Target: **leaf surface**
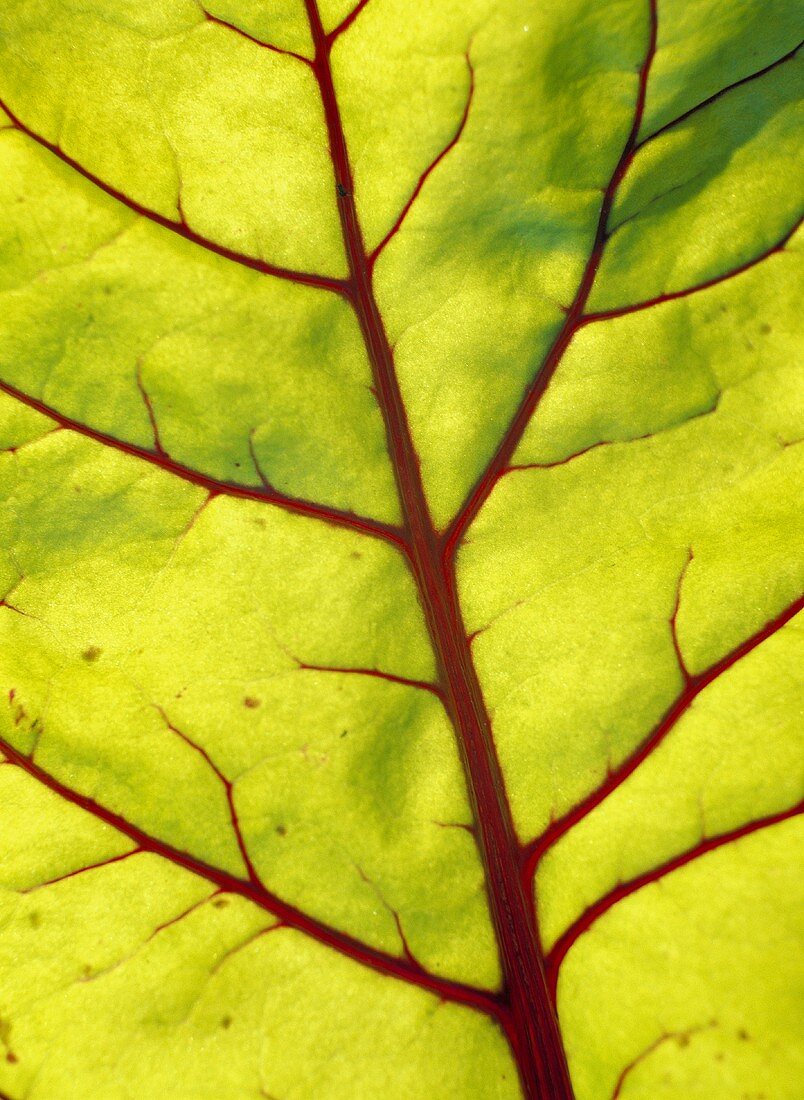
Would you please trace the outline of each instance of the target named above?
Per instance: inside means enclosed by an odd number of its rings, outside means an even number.
[[[803,388],[796,358],[801,264],[800,19],[787,3],[649,0],[445,0],[415,8],[398,0],[188,1],[11,0],[0,13],[0,590],[0,1093],[15,1100],[432,1097],[558,1100],[796,1098],[801,1077],[800,1011],[790,978],[800,941],[801,681]]]

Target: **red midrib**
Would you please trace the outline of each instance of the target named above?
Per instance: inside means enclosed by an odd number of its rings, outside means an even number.
[[[353,196],[354,182],[330,64],[331,38],[325,34],[315,0],[305,0],[315,49],[313,66],[324,108],[343,235],[350,271],[347,290],[360,324],[370,362],[402,506],[409,558],[437,660],[440,686],[456,734],[476,823],[479,846],[486,873],[487,892],[501,958],[505,995],[510,1006],[512,1025],[510,1036],[525,1095],[534,1100],[570,1100],[573,1096],[563,1047],[548,989],[533,911],[521,872],[521,857],[490,726],[458,603],[451,561],[432,522],[393,361],[393,355],[373,290],[370,266]]]
[[[501,997],[440,979],[405,960],[385,955],[315,921],[270,895],[259,883],[241,881],[145,835],[123,819],[60,784],[9,745],[0,742],[10,759],[57,793],[114,826],[138,844],[277,914],[283,923],[296,927],[360,962],[483,1011],[499,1021],[511,1042],[527,1096],[539,1100],[564,1100],[572,1097],[562,1045],[545,979],[545,961],[540,948],[528,887],[538,858],[557,837],[552,831],[530,846],[524,870],[490,726],[461,615],[455,583],[454,556],[460,540],[506,467],[567,346],[580,326],[702,289],[720,279],[606,314],[583,314],[607,239],[607,220],[620,182],[634,154],[656,39],[656,2],[650,0],[651,32],[641,72],[634,120],[625,148],[605,191],[592,250],[574,301],[538,376],[534,380],[495,455],[446,534],[440,537],[433,525],[395,371],[391,349],[373,291],[371,269],[376,253],[368,257],[353,198],[353,179],[330,66],[332,44],[366,6],[362,0],[342,24],[326,35],[314,0],[305,0],[315,47],[315,59],[298,58],[310,65],[319,83],[326,120],[350,276],[346,281],[279,268],[215,244],[195,233],[184,221],[173,221],[144,208],[89,173],[56,146],[37,136],[8,111],[14,125],[130,209],[200,246],[262,272],[341,293],[355,309],[366,344],[405,517],[403,530],[282,496],[266,486],[264,490],[218,482],[171,460],[158,445],[156,453],[126,444],[63,417],[4,383],[0,387],[67,427],[153,463],[209,490],[262,499],[395,542],[411,563],[438,663],[440,684],[413,684],[440,694],[454,726],[466,774],[486,876],[489,897],[506,984]],[[460,137],[470,108],[468,101],[456,135],[422,178],[389,235],[395,232],[432,170]],[[556,826],[568,826],[610,793],[612,778]],[[656,744],[651,738],[617,774],[618,784]],[[689,680],[695,693],[724,669]],[[675,709],[662,724],[663,737],[679,716]],[[347,672],[386,676],[375,669],[343,669]],[[759,261],[755,260],[722,277],[730,277]],[[783,249],[789,234],[769,251]]]

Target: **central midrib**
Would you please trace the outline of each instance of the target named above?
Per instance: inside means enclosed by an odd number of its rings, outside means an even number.
[[[452,556],[432,522],[387,335],[373,290],[371,273],[353,195],[352,172],[330,64],[331,43],[324,31],[315,0],[305,0],[315,51],[313,66],[323,103],[345,247],[350,273],[346,292],[358,318],[368,354],[401,502],[408,559],[417,585],[435,655],[446,708],[454,728],[476,823],[476,835],[485,868],[487,892],[500,954],[504,983],[512,1020],[511,1039],[525,1095],[533,1100],[569,1100],[573,1097],[563,1047],[545,977],[544,959],[539,945],[532,902],[526,895],[521,846],[517,840],[491,729],[459,607]]]

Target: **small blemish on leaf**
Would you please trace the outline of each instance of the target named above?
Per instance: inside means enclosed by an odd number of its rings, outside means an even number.
[[[220,1025],[222,1029],[227,1029],[231,1026],[232,1020],[231,1016],[226,1015],[221,1018]]]
[[[262,517],[256,517],[253,519],[253,523],[260,528],[266,528],[266,520]]]
[[[772,326],[767,323],[762,323],[759,330],[761,334],[766,335],[770,334],[772,331]]]
[[[340,735],[341,739],[346,737],[347,736],[349,731],[347,730],[343,730]]]
[[[91,645],[81,653],[82,659],[90,663],[93,663],[98,660],[102,653],[102,649],[99,646]]]
[[[338,182],[336,186],[338,195],[341,197],[348,197],[349,193],[347,189],[339,182]]]
[[[279,824],[276,828],[276,833],[280,836],[284,837],[287,833],[287,829],[285,825]]]
[[[250,709],[254,709],[258,708],[261,704],[261,700],[255,697],[251,696],[246,696],[243,700],[243,704],[246,708]]]
[[[362,559],[362,552],[356,550],[350,551],[350,558],[357,560]]]
[[[741,1028],[737,1031],[737,1035],[740,1040],[745,1041],[749,1041],[751,1037],[746,1030]]]
[[[41,926],[42,920],[40,912],[35,910],[28,914],[28,918],[30,925],[34,928],[38,928]]]
[[[6,1061],[12,1064],[17,1063],[19,1060],[16,1054],[12,1051],[8,1051],[6,1055]]]
[[[212,903],[216,909],[220,909],[229,906],[229,899],[224,897],[216,898]]]

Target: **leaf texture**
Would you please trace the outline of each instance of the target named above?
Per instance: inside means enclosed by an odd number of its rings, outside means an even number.
[[[801,269],[800,12],[782,0],[441,0],[413,6],[398,0],[138,0],[7,0],[0,12],[0,331],[0,1094],[14,1100],[477,1098],[544,1100],[796,1100],[802,1079],[800,974],[801,832],[802,388],[797,323]]]

